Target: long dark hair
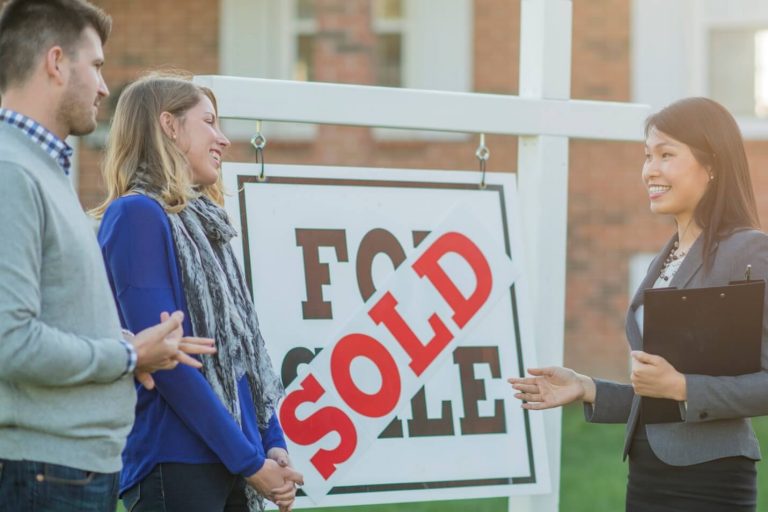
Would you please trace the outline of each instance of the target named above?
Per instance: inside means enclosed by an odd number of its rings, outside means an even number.
[[[741,132],[733,116],[719,103],[704,97],[693,97],[676,101],[648,118],[645,125],[646,138],[653,128],[688,146],[699,163],[706,168],[714,178],[696,207],[693,220],[703,229],[703,243],[705,268],[711,263],[711,250],[714,243],[720,238],[739,228],[759,228],[757,209]]]

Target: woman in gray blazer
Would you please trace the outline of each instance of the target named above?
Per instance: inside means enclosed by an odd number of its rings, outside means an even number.
[[[758,217],[743,142],[736,121],[720,104],[706,98],[689,98],[676,102],[653,115],[646,122],[646,151],[642,174],[653,213],[673,216],[678,229],[651,264],[645,278],[631,302],[626,319],[626,333],[632,352],[631,385],[590,378],[565,367],[530,368],[530,377],[509,379],[526,409],[537,410],[560,406],[579,400],[584,402],[586,420],[597,423],[627,423],[623,457],[630,456],[626,511],[754,511],[756,506],[756,461],[762,457],[748,417],[768,414],[768,311],[763,313],[762,372],[732,377],[682,374],[662,357],[643,352],[643,290],[653,287],[695,288],[724,285],[744,278],[745,267],[751,265],[753,279],[768,279],[768,236],[757,229]],[[640,404],[640,396],[674,399],[680,403],[682,422],[645,424]]]

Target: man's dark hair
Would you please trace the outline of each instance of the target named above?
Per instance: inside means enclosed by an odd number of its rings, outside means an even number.
[[[11,0],[6,2],[0,11],[0,93],[4,92],[9,86],[23,84],[31,75],[42,53],[53,46],[59,45],[67,52],[74,52],[79,41],[86,27],[93,27],[104,45],[111,30],[111,18],[101,9],[84,0]]]

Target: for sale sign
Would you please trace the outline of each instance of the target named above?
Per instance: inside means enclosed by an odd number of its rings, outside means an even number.
[[[480,497],[547,492],[548,481],[541,419],[521,409],[504,380],[535,364],[526,301],[513,174],[491,175],[487,187],[480,188],[477,173],[282,166],[269,166],[267,180],[259,180],[254,166],[233,163],[225,166],[225,184],[234,193],[226,207],[243,234],[237,243],[270,355],[287,388],[278,412],[295,466],[306,476],[303,492],[316,504],[333,505]]]

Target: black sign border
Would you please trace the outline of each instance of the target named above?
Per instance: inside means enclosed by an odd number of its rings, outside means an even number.
[[[482,192],[496,192],[500,205],[506,254],[512,259],[506,205],[504,195],[504,186],[499,184],[487,184],[482,190],[477,183],[463,183],[336,178],[298,177],[269,176],[263,179],[253,175],[245,175],[237,174],[237,186],[239,201],[245,275],[249,290],[253,289],[248,233],[248,222],[246,212],[245,184],[253,184],[262,185],[274,184],[291,185],[409,188],[464,190]],[[518,477],[466,480],[377,484],[333,487],[328,494],[333,495],[380,492],[490,486],[530,484],[536,483],[536,475],[529,415],[529,410],[523,410],[529,466],[529,475]],[[518,374],[522,376],[525,370],[521,342],[515,283],[510,288],[511,306],[515,329],[516,348],[518,359]],[[300,489],[297,495],[305,495]]]

